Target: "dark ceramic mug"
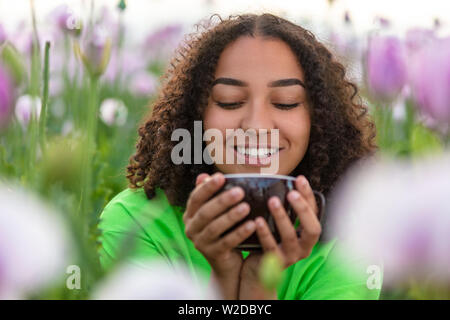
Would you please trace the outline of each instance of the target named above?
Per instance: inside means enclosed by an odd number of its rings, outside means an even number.
[[[290,176],[280,175],[253,174],[247,173],[245,174],[224,174],[225,180],[225,184],[215,195],[237,186],[241,187],[245,193],[245,198],[240,202],[247,202],[250,206],[250,212],[246,217],[231,228],[222,234],[222,236],[227,234],[250,219],[254,220],[256,217],[261,216],[267,221],[270,229],[277,243],[280,243],[280,237],[274,220],[267,205],[268,200],[273,196],[277,196],[280,200],[293,224],[296,222],[297,215],[291,207],[287,197],[288,192],[295,189],[295,182],[296,178]],[[256,231],[248,238],[241,243],[237,248],[241,250],[262,250]],[[313,190],[319,211],[319,220],[321,222],[325,208],[325,198],[321,192]],[[301,229],[297,229],[297,235],[300,236]]]

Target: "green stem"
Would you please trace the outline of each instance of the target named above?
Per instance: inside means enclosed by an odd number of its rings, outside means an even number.
[[[40,142],[42,154],[45,154],[46,133],[45,131],[46,127],[47,109],[48,102],[49,86],[49,55],[50,43],[48,40],[45,44],[44,72],[43,77],[43,86],[44,84],[43,91],[42,104],[42,108],[39,121],[39,132]]]
[[[81,207],[83,220],[85,223],[86,231],[85,235],[87,236],[89,225],[89,215],[92,208],[91,205],[91,198],[93,187],[92,188],[93,178],[93,161],[95,150],[97,131],[97,125],[98,117],[97,119],[98,107],[98,77],[90,77],[89,100],[84,141],[85,139],[85,148],[83,160],[84,160],[83,169],[83,180],[81,186],[82,191],[81,194]]]
[[[37,30],[36,16],[35,11],[34,0],[30,0],[30,4],[32,23],[34,39],[39,49],[40,48],[40,44],[39,37]]]

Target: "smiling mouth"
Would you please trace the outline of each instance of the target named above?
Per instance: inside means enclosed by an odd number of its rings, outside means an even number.
[[[235,146],[234,149],[238,154],[248,157],[257,158],[266,158],[271,156],[281,151],[284,148],[279,148],[271,147],[269,146],[265,148],[261,147],[260,148],[256,147],[242,146]]]

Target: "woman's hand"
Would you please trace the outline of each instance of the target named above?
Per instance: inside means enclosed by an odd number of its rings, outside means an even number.
[[[270,230],[266,221],[262,217],[256,218],[256,223],[257,227],[256,231],[264,252],[273,252],[280,258],[285,268],[309,256],[314,246],[317,242],[322,231],[318,216],[318,209],[313,192],[307,180],[304,176],[298,176],[295,182],[296,190],[290,191],[287,197],[293,209],[299,218],[302,229],[300,238],[297,237],[296,231],[279,199],[275,197],[270,198],[268,202],[269,209],[273,217],[281,238],[281,244],[277,243]],[[253,253],[245,259],[241,273],[240,299],[252,299],[252,292],[262,292],[256,289],[260,287],[258,276],[259,263],[261,259],[261,254]],[[266,297],[271,299],[276,297],[276,293],[266,293]]]
[[[197,177],[196,186],[189,197],[183,219],[185,226],[185,232],[188,238],[192,240],[197,250],[201,252],[210,264],[212,268],[212,273],[222,290],[225,298],[237,299],[239,284],[239,276],[243,260],[240,252],[234,249],[238,245],[252,234],[255,230],[256,226],[254,222],[250,221],[224,236],[220,237],[223,233],[245,217],[250,211],[250,205],[244,202],[236,206],[244,197],[244,189],[237,187],[222,192],[215,197],[211,198],[224,185],[225,179],[222,173],[217,173],[212,176],[203,173]]]

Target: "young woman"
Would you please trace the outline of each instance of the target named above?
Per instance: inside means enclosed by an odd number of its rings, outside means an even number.
[[[161,258],[171,267],[181,263],[189,267],[194,277],[210,276],[218,285],[226,299],[378,299],[380,290],[371,290],[366,286],[367,275],[365,269],[351,267],[337,258],[337,239],[326,241],[320,237],[324,230],[317,217],[318,211],[312,190],[318,190],[328,197],[338,179],[352,163],[376,152],[374,125],[367,115],[367,109],[358,100],[357,87],[345,78],[345,69],[310,32],[282,18],[269,14],[246,14],[222,20],[189,37],[178,50],[165,76],[159,97],[153,105],[151,114],[140,127],[136,153],[131,157],[127,176],[131,186],[119,194],[106,206],[101,216],[102,246],[100,253],[101,263],[106,268],[127,250],[130,259]],[[287,197],[300,221],[303,233],[297,239],[296,231],[276,197],[270,198],[268,204],[281,237],[281,244],[275,241],[264,218],[248,222],[225,236],[220,236],[249,213],[249,205],[243,201],[244,190],[236,188],[214,195],[224,184],[224,173],[260,173],[261,163],[191,163],[174,164],[171,151],[178,142],[171,139],[174,129],[185,128],[195,138],[194,121],[202,121],[203,130],[216,129],[227,138],[227,129],[279,130],[278,147],[265,156],[271,157],[278,152],[279,165],[276,173],[296,177],[295,189]],[[284,264],[283,278],[277,289],[257,297],[254,292],[262,292],[257,275],[262,253],[275,251]],[[263,248],[261,253],[239,252],[235,247],[256,231]],[[245,153],[243,148],[229,149],[223,140],[225,153]]]

